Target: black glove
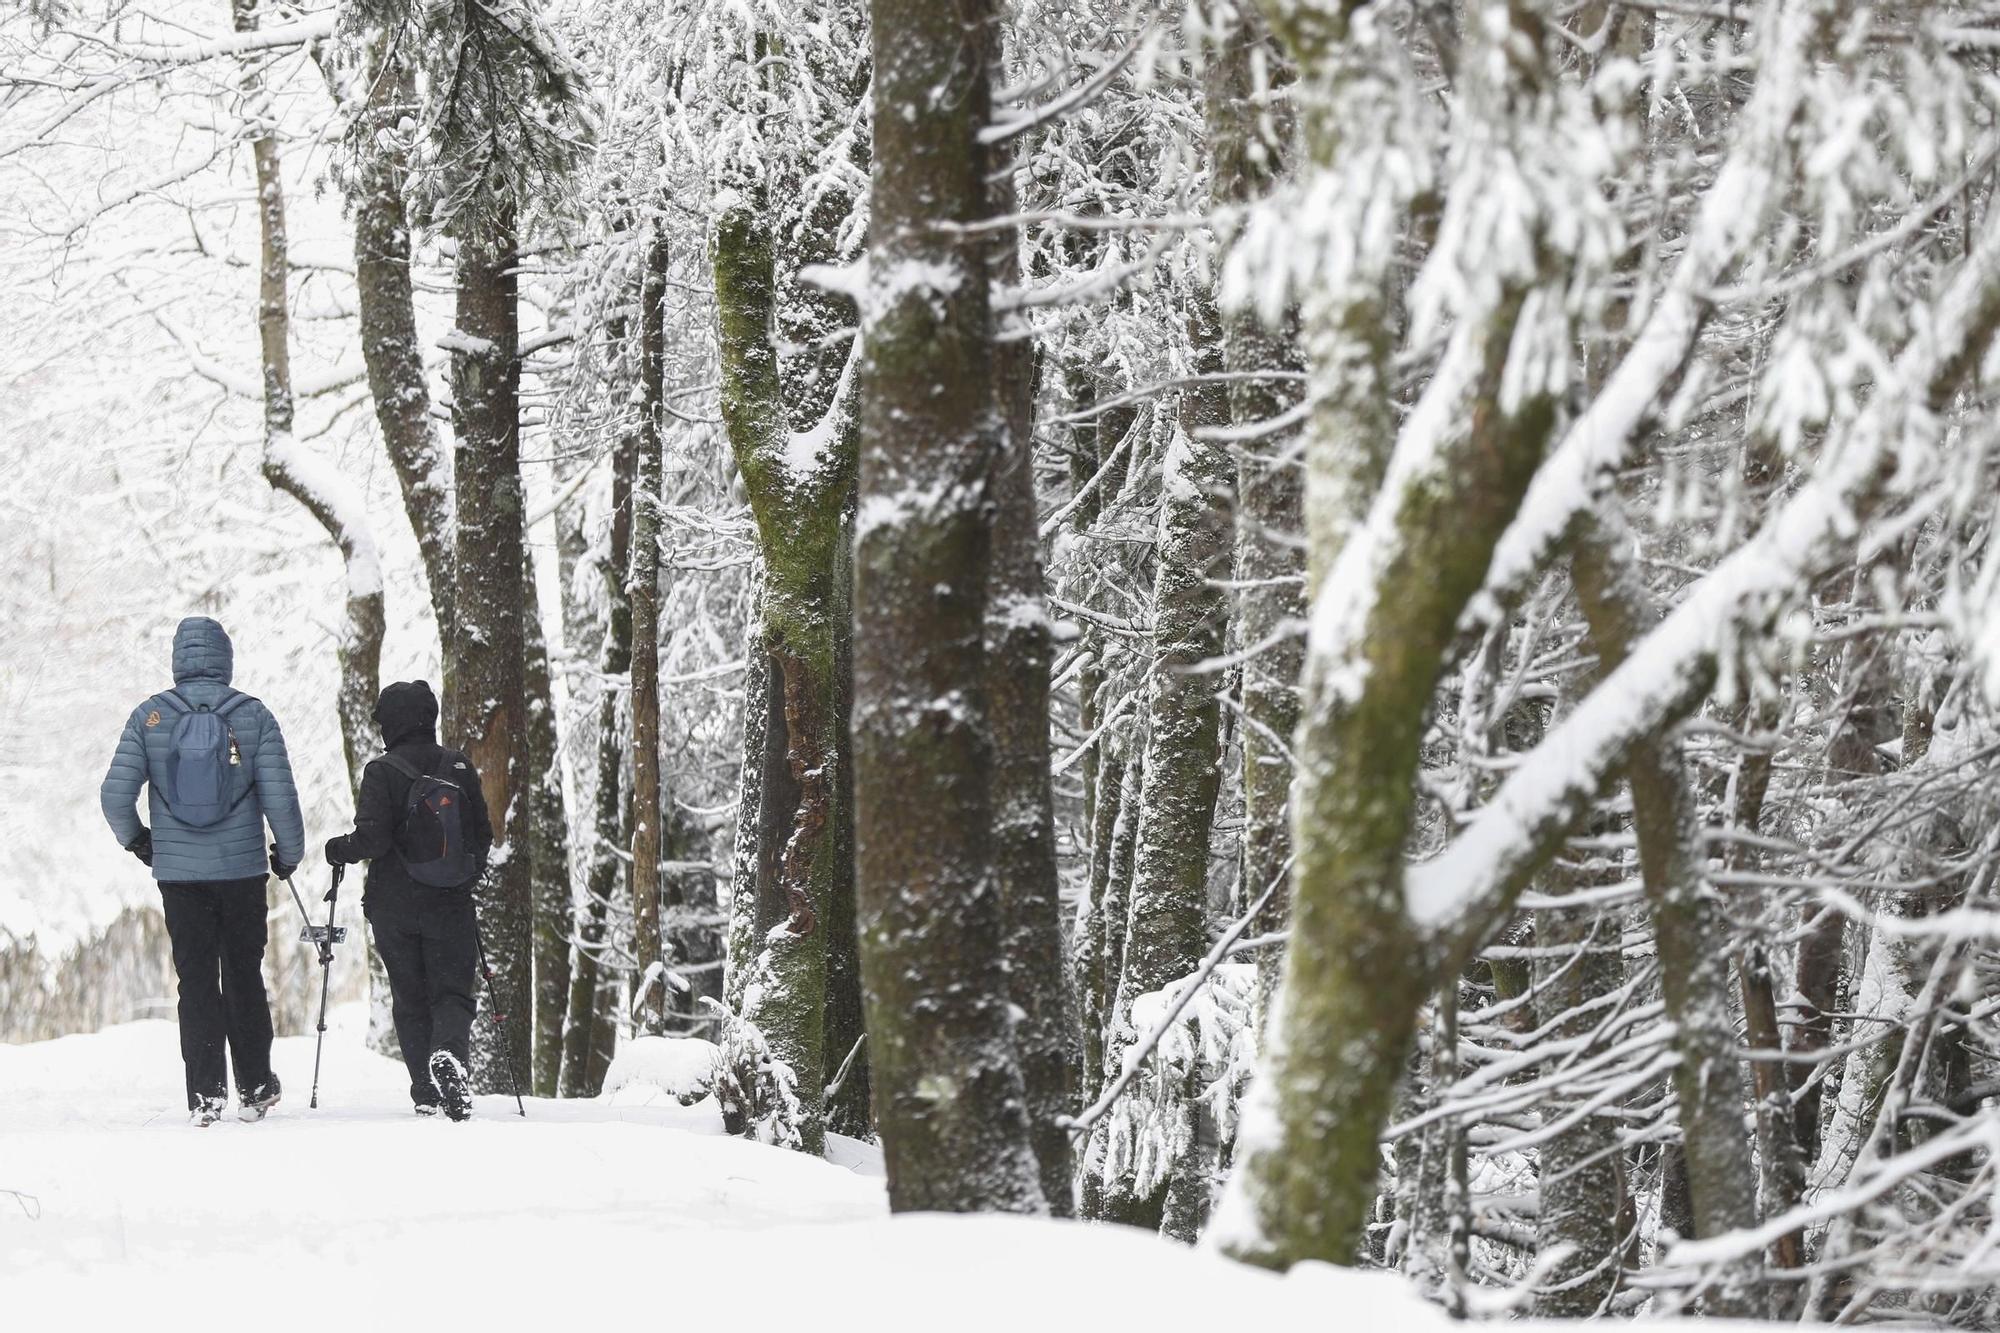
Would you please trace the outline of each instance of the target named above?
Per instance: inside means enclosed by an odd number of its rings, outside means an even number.
[[[339,866],[353,863],[351,858],[347,854],[344,837],[337,836],[326,841],[323,857],[329,866]]]
[[[271,843],[270,848],[270,866],[273,874],[282,880],[289,880],[297,868],[296,863],[287,863],[280,857],[276,843]]]
[[[151,868],[153,860],[153,848],[150,830],[142,828],[133,840],[126,845],[126,849],[130,852],[146,866]]]

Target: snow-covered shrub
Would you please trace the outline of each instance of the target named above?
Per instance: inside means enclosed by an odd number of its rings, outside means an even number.
[[[773,1056],[764,1035],[755,1023],[706,998],[704,1002],[720,1023],[712,1089],[721,1110],[726,1132],[797,1150],[802,1142],[800,1103],[796,1093],[797,1079],[791,1066]]]
[[[686,1107],[711,1094],[721,1062],[721,1050],[715,1043],[698,1038],[662,1036],[636,1036],[621,1044],[607,1072],[601,1094],[607,1097],[635,1086],[656,1088]]]
[[[1087,1155],[1086,1168],[1110,1191],[1128,1192],[1135,1199],[1154,1199],[1166,1192],[1167,1225],[1173,1230],[1191,1235],[1206,1216],[1211,1196],[1230,1159],[1239,1117],[1239,1102],[1249,1080],[1255,1054],[1256,967],[1252,962],[1220,964],[1166,1029],[1154,1050],[1144,1058],[1132,1083],[1103,1119]],[[1156,1030],[1193,978],[1181,977],[1165,988],[1138,996],[1131,1006],[1131,1027],[1122,1034],[1129,1061],[1145,1038]]]

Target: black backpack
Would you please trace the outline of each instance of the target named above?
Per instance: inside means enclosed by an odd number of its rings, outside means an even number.
[[[484,867],[465,845],[463,814],[466,795],[461,785],[447,778],[423,772],[399,755],[383,754],[382,760],[411,780],[402,818],[395,832],[395,849],[412,881],[421,886],[442,889],[460,888],[476,879]],[[443,755],[468,768],[467,761],[448,750]]]

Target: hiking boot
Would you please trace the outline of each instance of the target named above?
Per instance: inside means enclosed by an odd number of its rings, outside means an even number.
[[[221,1119],[227,1108],[227,1097],[202,1097],[190,1114],[190,1124],[197,1128],[204,1128],[215,1123]]]
[[[466,1071],[458,1059],[448,1050],[437,1050],[430,1056],[429,1067],[432,1081],[438,1092],[443,1113],[452,1121],[464,1121],[470,1117],[472,1108]]]
[[[421,1118],[436,1118],[442,1113],[442,1109],[437,1103],[431,1102],[414,1104],[414,1114]]]
[[[280,1103],[281,1085],[274,1072],[265,1082],[249,1092],[239,1094],[238,1119],[251,1124],[262,1120],[271,1108]]]

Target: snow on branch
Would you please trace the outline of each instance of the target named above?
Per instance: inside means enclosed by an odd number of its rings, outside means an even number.
[[[232,32],[196,41],[174,42],[138,42],[106,41],[94,35],[77,32],[71,33],[81,40],[105,46],[111,53],[131,61],[156,65],[189,65],[225,57],[248,55],[301,46],[330,37],[334,32],[337,9],[330,7],[295,21],[252,30]]]
[[[1841,545],[1857,540],[1865,513],[1891,484],[1918,504],[1939,502],[1920,486],[1935,460],[1940,408],[1984,350],[2000,317],[2000,211],[1989,214],[1974,249],[1940,294],[1868,404],[1844,431],[1837,432],[1806,482],[1756,535],[1692,587],[1678,607],[1525,758],[1461,836],[1434,859],[1412,870],[1406,890],[1408,912],[1419,928],[1439,938],[1454,958],[1478,948],[1496,914],[1506,909],[1577,811],[1619,770],[1633,745],[1684,717],[1706,696],[1717,665],[1740,632],[1753,629],[1818,574]]]
[[[1804,62],[1811,30],[1811,5],[1797,0],[1783,6],[1767,28],[1759,80],[1739,119],[1743,134],[1705,195],[1690,236],[1666,288],[1615,371],[1535,475],[1520,510],[1496,548],[1481,595],[1469,605],[1461,629],[1468,637],[1485,630],[1503,614],[1502,608],[1536,577],[1566,536],[1570,526],[1629,451],[1641,423],[1689,356],[1702,323],[1701,301],[1744,248],[1758,239],[1765,220],[1782,196],[1787,143],[1804,95]]]

